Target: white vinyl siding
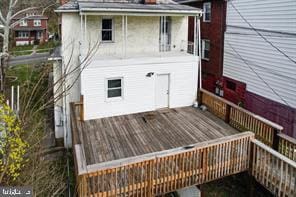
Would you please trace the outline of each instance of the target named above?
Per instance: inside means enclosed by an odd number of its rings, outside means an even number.
[[[226,76],[241,81],[247,84],[247,90],[254,93],[273,100],[291,107],[296,107],[296,64],[291,61],[257,34],[239,15],[236,10],[232,7],[231,3],[228,3],[227,10],[227,30],[225,35],[224,60],[224,76]],[[274,0],[264,0],[260,1],[256,0],[240,0],[238,1],[232,1],[235,7],[244,17],[253,26],[270,42],[276,47],[296,62],[296,0],[284,0],[280,1]],[[276,92],[275,94],[272,89]]]
[[[118,115],[135,113],[154,110],[156,109],[156,99],[155,95],[156,91],[156,78],[158,74],[170,74],[170,81],[169,106],[172,108],[192,105],[196,99],[197,83],[197,58],[179,57],[159,61],[159,58],[153,59],[148,59],[144,62],[141,60],[128,60],[124,61],[118,60],[109,60],[103,61],[95,60],[82,72],[81,79],[81,89],[84,99],[85,120],[93,119]],[[117,78],[119,75],[122,76],[124,84],[124,99],[118,100],[115,102],[109,102],[105,97],[106,78],[109,79]],[[150,78],[146,75],[151,72],[155,73]]]

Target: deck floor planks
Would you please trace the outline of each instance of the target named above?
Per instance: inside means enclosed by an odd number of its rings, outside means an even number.
[[[204,112],[190,107],[185,107],[181,108],[160,110],[149,112],[145,112],[120,116],[97,119],[80,122],[79,129],[83,136],[83,144],[88,165],[108,161],[159,151],[175,148],[222,137],[238,133],[238,131],[228,125],[218,118],[208,112]]]

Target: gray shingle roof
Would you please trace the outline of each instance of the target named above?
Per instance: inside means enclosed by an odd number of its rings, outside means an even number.
[[[105,2],[101,0],[91,1],[83,1],[79,0],[81,1],[71,1],[68,3],[62,6],[57,9],[58,12],[69,11],[107,11],[111,9],[119,11],[128,10],[136,11],[141,12],[141,10],[162,11],[196,11],[196,12],[200,11],[200,9],[192,7],[186,5],[182,5],[171,1],[168,1],[168,3],[163,3],[161,2],[157,4],[144,4],[139,2],[139,0],[105,0]]]

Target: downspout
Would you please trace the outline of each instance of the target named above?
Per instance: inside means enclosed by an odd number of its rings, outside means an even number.
[[[197,38],[198,36],[198,50],[197,48],[198,52],[198,82],[197,97],[198,105],[199,107],[202,103],[201,93],[202,83],[202,73],[201,56],[201,26],[200,21],[201,15],[202,14],[198,15],[198,19],[196,16],[195,19],[196,21],[197,19],[197,24],[196,31],[198,31]]]

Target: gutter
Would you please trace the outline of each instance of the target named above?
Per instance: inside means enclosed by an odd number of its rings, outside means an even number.
[[[129,9],[111,8],[83,8],[85,9],[80,9],[81,12],[122,12],[139,13],[163,13],[180,14],[187,14],[198,15],[202,13],[202,11],[200,10],[159,10],[141,9]]]

